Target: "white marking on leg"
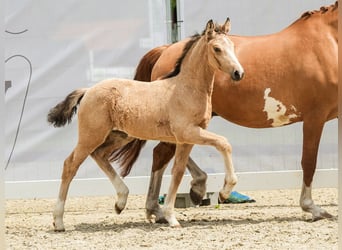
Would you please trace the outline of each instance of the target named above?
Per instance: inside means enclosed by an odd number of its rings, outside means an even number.
[[[116,207],[121,211],[117,211],[117,212],[121,212],[125,207],[126,205],[129,192],[129,190],[128,188],[119,175],[115,174],[114,176],[109,176],[109,178],[115,188],[117,192],[118,199],[116,203]]]
[[[312,189],[311,184],[309,187],[304,184],[306,183],[303,183],[302,188],[300,199],[300,204],[303,211],[310,212],[312,215],[312,219],[313,221],[324,218],[330,218],[331,216],[330,214],[323,209],[318,206],[315,205],[313,200],[312,197]]]
[[[300,203],[302,208],[304,211],[308,211],[308,210],[312,209],[313,203],[312,196],[311,191],[312,193],[312,189],[311,186],[307,187],[303,182],[302,189],[300,199]]]
[[[63,201],[58,198],[55,208],[53,213],[54,223],[55,230],[60,231],[64,231],[65,227],[64,229],[63,217],[64,211],[65,201]]]
[[[293,119],[298,117],[297,112],[297,110],[295,106],[291,105],[290,109],[293,113],[286,115],[287,109],[287,107],[281,102],[272,97],[269,96],[271,90],[272,89],[268,88],[264,90],[264,98],[265,102],[263,111],[267,113],[267,119],[269,120],[273,120],[272,125],[274,127],[282,126],[290,123],[292,118]]]

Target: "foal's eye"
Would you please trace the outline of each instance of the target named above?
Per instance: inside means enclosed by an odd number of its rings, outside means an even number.
[[[222,50],[218,47],[214,47],[214,51],[217,53],[220,53],[221,51]]]

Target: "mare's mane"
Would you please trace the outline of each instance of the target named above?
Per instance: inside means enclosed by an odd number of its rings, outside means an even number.
[[[338,1],[335,2],[335,3],[329,6],[324,6],[320,7],[320,10],[307,11],[302,14],[300,18],[301,19],[305,19],[310,17],[311,15],[319,13],[323,14],[329,10],[329,8],[332,8],[332,11],[336,9],[338,9]]]

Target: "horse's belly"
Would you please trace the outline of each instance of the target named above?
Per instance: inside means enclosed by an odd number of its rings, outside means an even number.
[[[274,95],[271,87],[266,87],[263,89],[254,90],[251,94],[249,90],[244,90],[242,85],[237,92],[238,88],[231,88],[227,87],[219,89],[223,91],[214,91],[213,99],[213,111],[227,120],[245,127],[258,128],[278,127],[301,121],[302,121],[302,112],[297,104],[296,100],[288,100],[284,101],[281,97]],[[228,88],[232,98],[224,98],[223,92],[228,92],[227,89]],[[247,96],[249,98],[243,98]]]
[[[119,121],[114,124],[114,130],[118,130],[126,132],[130,136],[145,140],[158,140],[165,141],[174,142],[174,136],[172,132],[170,127],[170,123],[168,119],[162,117],[156,118],[152,116],[146,116],[138,117],[134,116],[128,117],[124,115]]]
[[[175,142],[175,139],[173,135],[169,129],[168,129],[156,127],[137,126],[139,127],[131,128],[125,128],[124,131],[129,135],[133,137],[138,138],[142,140],[154,140],[170,142]]]

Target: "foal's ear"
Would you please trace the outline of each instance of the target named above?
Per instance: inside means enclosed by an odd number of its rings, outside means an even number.
[[[227,34],[228,34],[231,28],[230,18],[228,16],[225,22],[222,27],[223,32]]]
[[[207,36],[207,39],[211,39],[212,38],[215,27],[215,25],[212,19],[210,19],[207,23],[205,31],[205,35]]]

